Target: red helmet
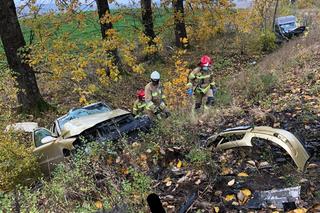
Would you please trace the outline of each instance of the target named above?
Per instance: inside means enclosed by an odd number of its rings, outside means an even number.
[[[139,89],[141,90],[138,90],[136,94],[139,99],[144,99],[145,98],[145,94],[144,89]]]
[[[200,62],[200,66],[203,67],[204,66],[208,66],[212,64],[212,62],[211,58],[207,55],[203,55],[201,58]]]

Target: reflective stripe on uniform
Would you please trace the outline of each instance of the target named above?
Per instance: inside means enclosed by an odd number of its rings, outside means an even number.
[[[198,75],[200,76],[196,76],[196,78],[201,80],[202,79],[206,79],[211,77],[211,75]]]
[[[189,78],[190,79],[194,79],[196,77],[194,73],[190,73]]]

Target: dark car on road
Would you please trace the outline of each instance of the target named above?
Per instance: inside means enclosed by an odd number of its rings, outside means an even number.
[[[275,33],[277,37],[278,41],[288,40],[296,36],[298,36],[304,33],[306,29],[306,27],[304,26],[298,26],[297,22],[297,18],[294,16],[282,16],[284,17],[280,17],[276,18],[275,23]]]

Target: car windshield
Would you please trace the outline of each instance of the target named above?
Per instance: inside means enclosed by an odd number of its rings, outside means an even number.
[[[280,26],[284,32],[288,33],[289,32],[295,29],[296,27],[296,23],[294,22],[290,22],[292,23],[288,23],[280,25]]]
[[[111,109],[109,106],[108,106],[102,103],[98,103],[98,104],[91,105],[81,108],[69,110],[71,111],[66,115],[58,119],[58,123],[61,130],[65,124],[66,123],[72,120],[80,118],[86,116],[100,113],[104,113],[112,110]]]

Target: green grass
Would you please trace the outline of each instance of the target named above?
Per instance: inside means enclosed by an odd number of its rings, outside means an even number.
[[[59,27],[58,31],[54,32],[52,39],[66,33],[69,34],[71,40],[81,45],[84,41],[88,41],[93,39],[97,39],[101,38],[100,26],[98,16],[95,11],[88,11],[82,12],[85,17],[83,22],[79,28],[76,20],[72,22],[63,24]],[[142,32],[143,27],[141,23],[141,13],[139,9],[127,8],[129,9],[125,9],[113,10],[110,12],[115,15],[121,15],[122,17],[119,21],[114,24],[114,27],[119,33],[122,38],[130,40],[134,40],[137,36],[136,30],[141,30]],[[157,9],[153,11],[154,13],[154,27],[157,34],[160,29],[168,18],[170,18],[170,12],[163,9]],[[31,20],[20,20],[20,24],[27,44],[30,44],[30,35],[31,29],[27,26],[26,22]],[[52,19],[53,18],[49,19],[45,16],[41,16],[36,20],[41,25],[49,29],[53,27]],[[59,19],[64,23],[64,15],[57,15],[54,17],[59,23]],[[4,52],[3,47],[0,41],[0,59],[1,61],[1,56]]]

